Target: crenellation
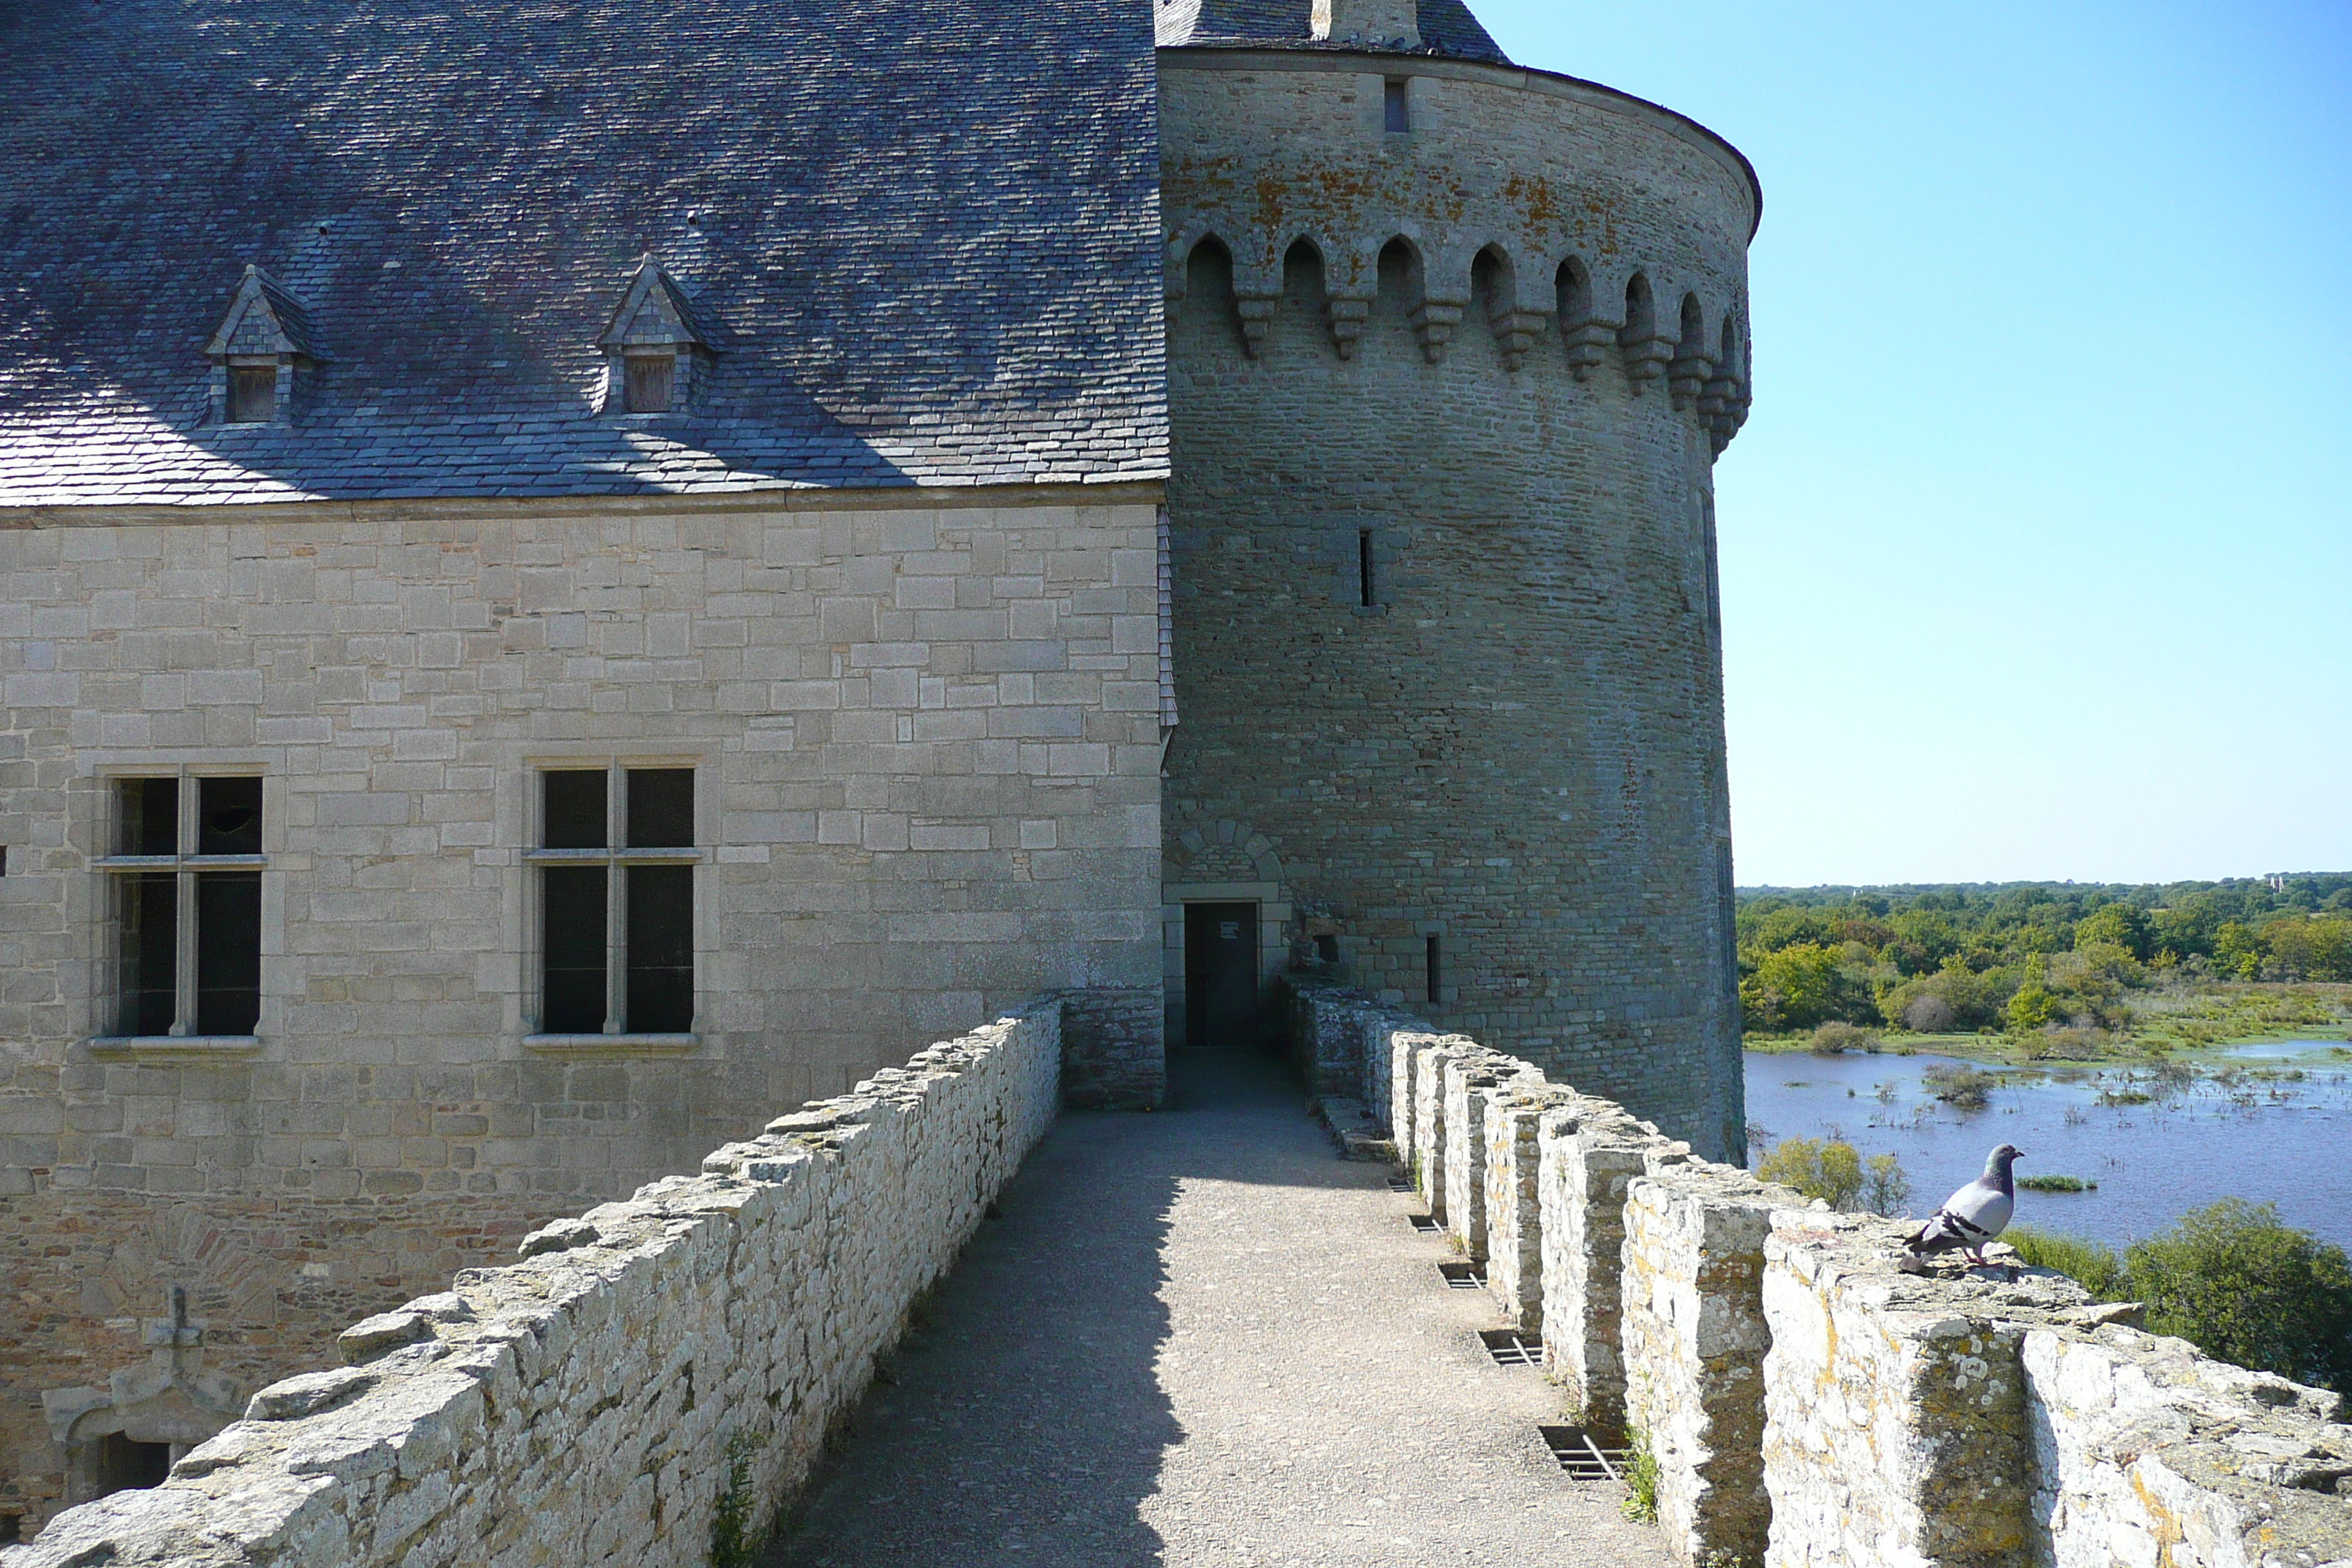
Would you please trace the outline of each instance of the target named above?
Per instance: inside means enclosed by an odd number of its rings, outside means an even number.
[[[1427,1192],[1434,1212],[1462,1178],[1445,1154],[1482,1131],[1484,1239],[1490,1287],[1507,1324],[1540,1336],[1566,1418],[1606,1437],[1639,1439],[1654,1458],[1659,1523],[1677,1562],[1789,1568],[1882,1568],[1890,1563],[2051,1568],[2286,1568],[2352,1562],[2352,1443],[2340,1396],[2205,1359],[2184,1343],[2137,1331],[2136,1304],[2092,1305],[2080,1286],[2047,1269],[1918,1268],[1895,1221],[1845,1213],[1706,1160],[1612,1101],[1582,1094],[1469,1038],[1417,1033],[1364,992],[1310,979],[1287,985],[1292,1026],[1318,1040],[1361,1042],[1368,1066],[1386,1040],[1394,1095],[1323,1103],[1347,1149],[1418,1150],[1414,1172],[1447,1171]],[[1462,1236],[1461,1194],[1445,1224]]]

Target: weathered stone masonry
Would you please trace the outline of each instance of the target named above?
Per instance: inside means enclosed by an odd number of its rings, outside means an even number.
[[[1158,508],[1146,488],[1087,500],[1023,493],[631,503],[245,508],[234,523],[166,513],[0,530],[0,1282],[15,1310],[0,1357],[0,1504],[37,1522],[77,1493],[72,1468],[121,1413],[46,1409],[42,1399],[146,1367],[171,1289],[184,1289],[194,1342],[179,1358],[178,1400],[212,1377],[244,1394],[304,1363],[341,1325],[496,1257],[529,1228],[686,1167],[768,1108],[840,1089],[917,1045],[1048,988],[1073,990],[1069,1089],[1076,1103],[1148,1105],[1160,1094]],[[537,1030],[535,791],[542,766],[611,760],[694,770],[696,1017],[680,1037],[548,1037]],[[116,780],[186,767],[258,774],[263,804],[261,1022],[247,1041],[120,1038],[109,978],[113,911],[94,859],[111,851]],[[130,1399],[131,1437],[183,1444],[229,1412]]]
[[[2338,1395],[2227,1365],[2127,1326],[2134,1308],[2093,1306],[2074,1282],[2039,1269],[2009,1280],[1905,1271],[1895,1222],[1843,1214],[1706,1160],[1610,1102],[1583,1096],[1358,993],[1312,981],[1292,987],[1289,1008],[1326,1083],[1361,1082],[1370,1098],[1326,1097],[1335,1130],[1370,1124],[1348,1148],[1415,1150],[1418,1185],[1473,1258],[1482,1256],[1503,1318],[1524,1330],[1540,1324],[1548,1366],[1571,1415],[1595,1432],[1641,1434],[1656,1458],[1660,1523],[1670,1549],[1697,1568],[1767,1563],[1771,1568],[2334,1568],[2352,1563],[2352,1436]],[[1470,1184],[1483,1194],[1476,1222],[1460,1219]],[[1526,1261],[1531,1230],[1538,1268],[1531,1289]],[[1536,1173],[1526,1179],[1531,1117]]]
[[[341,1336],[343,1367],[291,1377],[255,1394],[243,1419],[181,1460],[163,1488],[120,1492],[56,1519],[35,1544],[6,1552],[9,1568],[61,1568],[95,1563],[499,1568],[558,1561],[702,1568],[731,1458],[749,1454],[750,1525],[758,1531],[816,1462],[826,1431],[859,1394],[918,1293],[941,1274],[1055,1112],[1061,1063],[1060,1002],[1024,1008],[709,1154],[698,1176],[671,1177],[526,1237],[518,1264],[461,1272],[450,1289],[357,1323]]]
[[[1352,984],[1632,1106],[1710,1154],[1738,1149],[1743,1128],[1727,947],[1729,880],[1711,514],[1714,458],[1747,405],[1746,247],[1759,209],[1752,174],[1734,152],[1688,121],[1602,89],[1472,58],[1195,47],[1163,50],[1160,88],[1169,300],[1174,647],[1183,721],[1171,741],[1166,826],[1171,882],[1271,886],[1297,943],[1326,943]],[[1387,83],[1403,84],[1410,130],[1383,126]]]

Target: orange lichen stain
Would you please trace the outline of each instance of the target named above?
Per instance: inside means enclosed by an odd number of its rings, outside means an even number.
[[[2147,1513],[2151,1533],[2157,1545],[2158,1568],[2179,1568],[2181,1560],[2173,1549],[2186,1542],[2186,1529],[2154,1494],[2135,1464],[2129,1477],[2133,1491]]]
[[[1560,223],[1565,216],[1565,206],[1549,178],[1540,175],[1529,177],[1513,174],[1505,183],[1503,192],[1506,200],[1517,208],[1530,228]]]

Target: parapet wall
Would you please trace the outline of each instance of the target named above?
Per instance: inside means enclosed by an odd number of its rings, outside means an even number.
[[[1718,1568],[2352,1568],[2352,1436],[2339,1395],[2228,1365],[2125,1325],[2137,1308],[2093,1305],[2078,1285],[2051,1271],[1904,1268],[1898,1222],[1843,1213],[1693,1153],[1618,1105],[1546,1080],[1538,1069],[1337,987],[1311,982],[1290,988],[1295,1038],[1312,1038],[1319,1084],[1364,1083],[1365,1102],[1336,1110],[1389,1134],[1437,1217],[1476,1257],[1507,1322],[1542,1333],[1546,1364],[1573,1417],[1601,1437],[1631,1436],[1654,1456],[1660,1523],[1678,1561]]]
[[[700,1175],[672,1177],[525,1237],[515,1265],[459,1272],[451,1289],[358,1323],[340,1339],[344,1366],[284,1380],[255,1394],[241,1420],[183,1458],[161,1488],[120,1492],[56,1517],[34,1543],[0,1552],[7,1568],[269,1563],[274,1568],[499,1568],[556,1562],[698,1568],[711,1559],[714,1522],[731,1491],[754,1531],[816,1463],[827,1431],[856,1398],[919,1293],[942,1274],[1056,1111],[1064,1003],[1048,998],[916,1057],[707,1156]]]

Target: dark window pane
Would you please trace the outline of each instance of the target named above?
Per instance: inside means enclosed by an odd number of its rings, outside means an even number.
[[[195,1032],[201,1035],[251,1035],[258,1018],[260,972],[260,876],[257,871],[199,874],[196,890],[197,983]]]
[[[694,771],[690,769],[662,769],[658,770],[628,770],[626,776],[626,845],[637,848],[687,848],[694,844],[693,817]]]
[[[544,774],[545,802],[543,847],[554,848],[599,848],[607,847],[606,797],[608,774],[604,771],[551,771]]]
[[[161,1036],[168,1034],[174,1021],[177,904],[175,876],[166,871],[121,878],[121,1005],[117,1029],[127,1036]]]
[[[198,781],[199,816],[197,853],[201,855],[257,855],[261,853],[261,780],[257,778],[205,778]]]
[[[107,1496],[121,1490],[154,1489],[163,1485],[171,1467],[170,1447],[168,1444],[138,1442],[119,1433],[111,1433],[99,1439],[98,1468],[99,1496]]]
[[[275,366],[233,367],[229,370],[229,393],[228,421],[232,423],[259,423],[270,421],[275,416],[278,374]]]
[[[626,411],[632,413],[666,412],[671,407],[674,378],[674,357],[669,355],[633,355],[625,361]]]
[[[1384,122],[1386,132],[1393,133],[1408,132],[1411,129],[1408,84],[1401,79],[1385,82],[1383,93]]]
[[[692,874],[692,867],[631,867],[627,872],[627,1031],[633,1033],[680,1033],[691,1028],[693,1009]]]
[[[121,788],[122,830],[119,853],[130,855],[173,855],[179,852],[176,841],[178,796],[178,781],[173,777],[121,780]]]
[[[606,1000],[606,868],[601,867],[552,867],[542,868],[543,913],[542,1032],[555,1034],[593,1034],[604,1031]]]

